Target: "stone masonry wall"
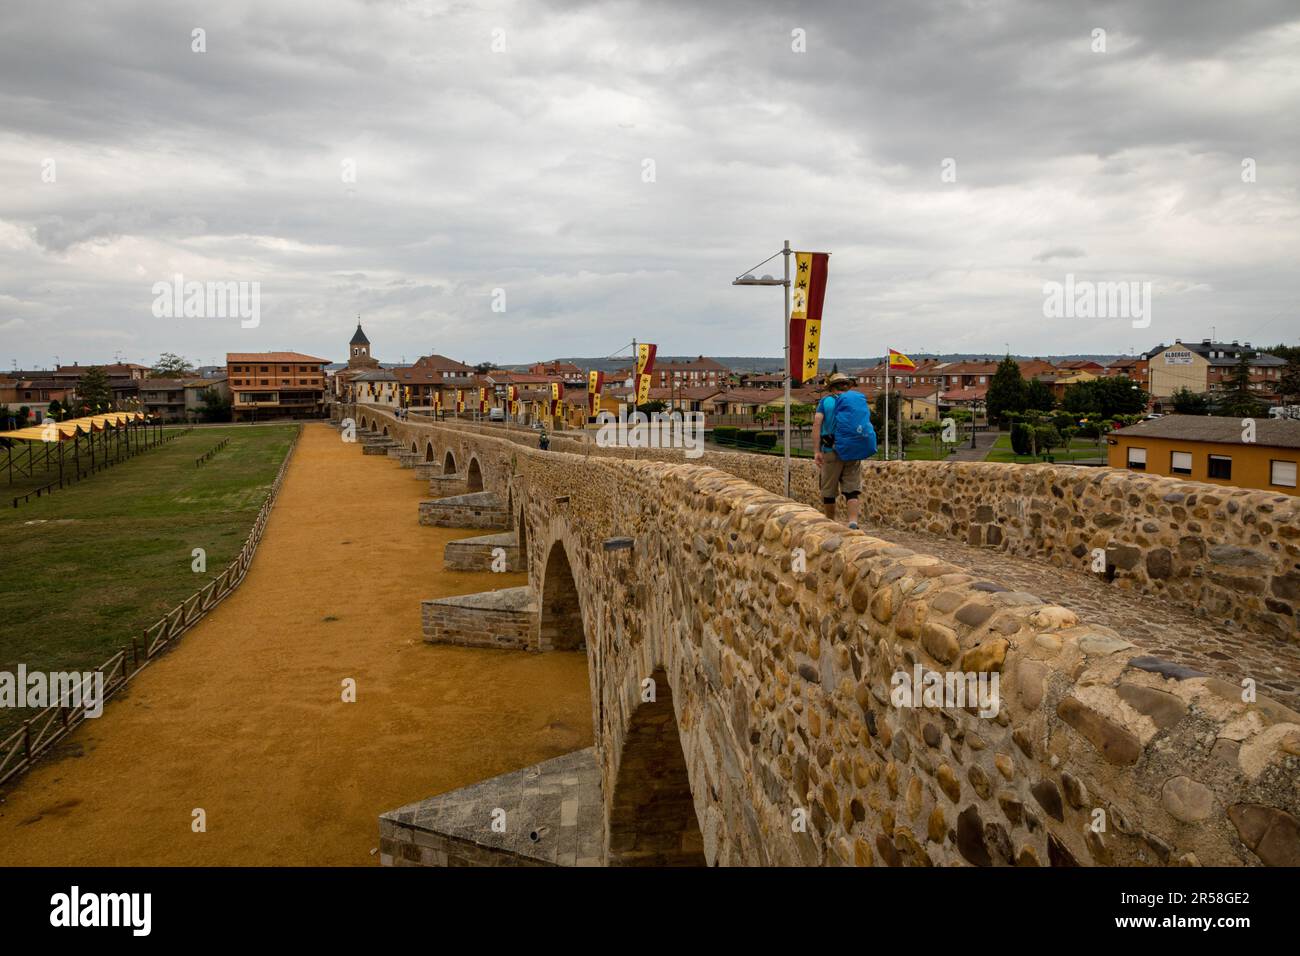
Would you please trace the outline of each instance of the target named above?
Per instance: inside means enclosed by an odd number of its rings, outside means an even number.
[[[1121,636],[1077,618],[1075,613],[829,521],[812,508],[714,468],[537,450],[495,435],[412,422],[397,427],[479,458],[487,488],[525,511],[532,592],[543,593],[548,556],[557,542],[567,554],[580,594],[593,687],[593,716],[607,801],[616,787],[623,743],[644,679],[662,665],[668,679],[706,859],[710,864],[838,864],[879,865],[1300,864],[1299,715],[1265,698],[1246,704],[1237,686],[1139,654]],[[983,717],[959,705],[899,706],[890,698],[897,673],[997,673],[1001,692],[995,716]],[[602,541],[631,536],[633,549],[604,551]],[[1044,489],[1053,499],[1083,503],[1088,489],[1062,490],[1068,499]],[[982,523],[973,507],[952,522]]]
[[[1117,585],[1167,599],[1217,621],[1232,621],[1256,632],[1300,643],[1300,498],[1260,490],[1236,489],[1116,469],[1047,464],[1007,466],[991,462],[866,462],[864,468],[863,521],[869,525],[920,529],[962,541],[1091,572],[1099,550],[1104,554],[1102,574]],[[781,458],[735,452],[708,451],[694,462],[727,471],[774,492],[784,489]],[[597,447],[592,443],[556,437],[551,450],[636,460],[687,461],[680,451]],[[819,500],[816,466],[807,460],[792,462],[792,497],[815,506]],[[477,434],[503,434],[489,426],[461,424],[450,427]],[[526,442],[526,436],[509,431],[508,440]]]
[[[422,601],[421,606],[424,641],[428,643],[527,650],[535,650],[537,646],[537,608],[527,587],[518,587],[472,595]]]

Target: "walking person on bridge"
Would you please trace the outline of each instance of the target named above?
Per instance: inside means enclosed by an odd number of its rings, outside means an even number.
[[[861,486],[861,462],[875,454],[876,438],[865,396],[852,388],[853,379],[841,373],[833,373],[827,381],[828,395],[819,401],[814,418],[814,433],[819,437],[814,459],[820,470],[820,487],[824,514],[833,520],[836,515],[836,503],[840,492],[846,498],[850,529],[858,529]]]

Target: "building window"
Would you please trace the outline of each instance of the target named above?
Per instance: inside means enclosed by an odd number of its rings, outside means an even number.
[[[1297,487],[1297,462],[1273,460],[1270,467],[1270,484],[1277,486],[1293,488]]]
[[[1208,477],[1212,478],[1227,479],[1231,479],[1231,468],[1232,460],[1230,456],[1208,455]]]
[[[1129,447],[1127,455],[1127,467],[1134,470],[1145,470],[1147,461],[1146,452],[1146,448]]]
[[[1171,473],[1181,475],[1190,475],[1192,472],[1192,454],[1185,452],[1171,452]]]

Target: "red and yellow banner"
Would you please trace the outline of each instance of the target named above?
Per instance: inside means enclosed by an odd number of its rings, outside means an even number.
[[[517,385],[508,385],[508,394],[510,414],[517,417],[519,410],[519,390]]]
[[[904,354],[893,349],[889,349],[888,358],[889,368],[892,370],[914,370],[916,366],[914,361]]]
[[[649,394],[652,378],[657,345],[649,343],[640,343],[637,348],[636,378],[635,382],[637,397],[636,404],[641,405],[649,401]]]
[[[442,391],[435,389],[434,392],[434,406],[435,416],[442,411]]]
[[[551,389],[550,416],[554,417],[559,414],[559,408],[563,393],[563,385],[559,382],[551,382]]]
[[[599,412],[601,395],[603,391],[604,373],[593,369],[588,376],[588,416],[593,417]]]
[[[827,279],[829,253],[795,252],[795,275],[792,284],[792,302],[789,326],[789,342],[792,386],[796,387],[818,375],[821,322]]]
[[[464,389],[457,388],[456,391],[456,410],[457,414],[463,413],[465,409],[465,400]]]
[[[479,410],[480,414],[486,414],[488,409],[487,388],[485,387],[481,387],[478,389],[479,393]]]

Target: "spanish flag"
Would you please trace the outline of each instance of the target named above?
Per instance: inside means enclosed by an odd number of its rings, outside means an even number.
[[[916,367],[914,361],[902,353],[889,348],[888,359],[890,370],[914,370]]]
[[[829,253],[795,252],[795,275],[792,285],[792,302],[789,326],[790,372],[792,386],[797,387],[816,376],[818,372],[822,315],[827,279]]]
[[[588,378],[588,416],[593,417],[599,412],[604,380],[604,373],[596,370],[590,370]]]

